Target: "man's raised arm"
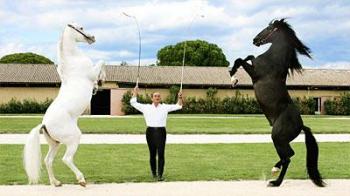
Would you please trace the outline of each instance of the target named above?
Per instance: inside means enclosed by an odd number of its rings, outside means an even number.
[[[133,89],[133,93],[132,93],[133,95],[131,99],[130,98],[130,102],[131,106],[132,106],[136,109],[141,112],[143,112],[144,108],[144,105],[140,103],[137,102],[137,98],[138,92],[139,91],[138,87],[136,87]]]

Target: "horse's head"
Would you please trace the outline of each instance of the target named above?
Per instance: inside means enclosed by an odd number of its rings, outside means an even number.
[[[253,44],[259,47],[261,45],[263,45],[267,43],[271,43],[275,36],[275,31],[276,33],[284,22],[285,19],[280,19],[282,20],[272,20],[267,27],[260,32],[253,40]]]
[[[66,30],[67,28],[71,34],[73,38],[76,42],[86,42],[90,44],[94,43],[95,41],[95,37],[85,32],[84,31],[83,27],[75,23],[70,23],[72,24],[67,24]]]
[[[291,55],[287,58],[290,61],[285,63],[288,64],[288,68],[289,68],[292,74],[294,70],[301,72],[302,68],[301,64],[299,62],[297,57],[297,53],[304,55],[312,59],[310,49],[299,40],[291,26],[286,22],[284,18],[283,19],[271,21],[268,26],[263,30],[254,38],[253,43],[254,45],[259,46],[268,43],[272,43],[277,40],[276,44],[281,44],[282,40],[277,38],[283,35],[284,40],[289,44],[289,48],[293,51],[287,54]]]

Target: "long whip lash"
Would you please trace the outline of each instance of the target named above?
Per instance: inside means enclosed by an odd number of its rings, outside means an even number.
[[[182,67],[181,78],[180,89],[180,93],[182,90],[183,83],[184,71],[185,59],[186,51],[187,41],[185,41],[184,46],[183,52]]]
[[[138,30],[139,42],[139,50],[138,61],[137,76],[136,83],[136,87],[138,87],[139,80],[140,70],[140,66],[141,50],[141,36],[140,29],[138,21],[136,17],[128,14],[124,12],[123,11],[123,15],[124,15],[130,18],[133,18],[136,24]]]
[[[180,92],[182,92],[183,85],[184,71],[185,61],[186,53],[187,41],[184,42],[183,55],[182,64],[181,77],[180,88]],[[198,15],[195,15],[192,19],[188,27],[187,32],[190,32],[191,28],[192,25],[195,19],[195,17]],[[200,15],[200,17],[204,17],[204,15]]]

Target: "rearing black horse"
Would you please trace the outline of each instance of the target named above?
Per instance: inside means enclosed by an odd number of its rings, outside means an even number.
[[[290,158],[295,154],[289,143],[296,138],[300,133],[302,129],[305,134],[305,140],[307,151],[307,170],[310,178],[316,185],[321,187],[325,186],[321,176],[318,170],[318,145],[309,127],[304,125],[299,111],[293,102],[287,90],[286,83],[286,79],[289,72],[293,73],[293,71],[301,72],[302,67],[297,58],[297,52],[310,58],[310,49],[307,47],[298,39],[290,25],[283,19],[272,22],[252,40],[254,45],[259,46],[268,43],[272,44],[268,50],[256,58],[252,55],[248,56],[243,60],[239,58],[235,61],[234,65],[230,71],[230,75],[233,76],[239,67],[243,66],[244,70],[249,74],[252,80],[255,93],[257,100],[261,106],[262,110],[272,127],[272,139],[275,147],[280,159],[272,169],[272,173],[280,173],[279,177],[275,180],[269,182],[269,186],[279,186],[282,182],[290,162]],[[252,61],[252,65],[246,61]]]

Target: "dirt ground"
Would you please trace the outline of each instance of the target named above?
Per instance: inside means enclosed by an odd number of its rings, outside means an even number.
[[[148,195],[152,196],[163,195],[169,196],[176,195],[187,196],[185,195],[202,196],[210,195],[231,196],[247,196],[251,195],[256,196],[266,195],[273,196],[289,196],[350,196],[350,180],[326,180],[328,186],[324,188],[315,187],[310,180],[285,180],[281,187],[273,188],[266,186],[267,182],[265,181],[219,181],[173,182],[143,183],[100,184],[88,184],[86,188],[81,187],[78,185],[65,185],[57,188],[52,186],[42,185],[18,185],[0,186],[0,196],[42,196],[54,196],[58,195],[69,196],[97,196],[101,195],[106,196],[114,196],[118,195],[127,196],[139,196]]]

